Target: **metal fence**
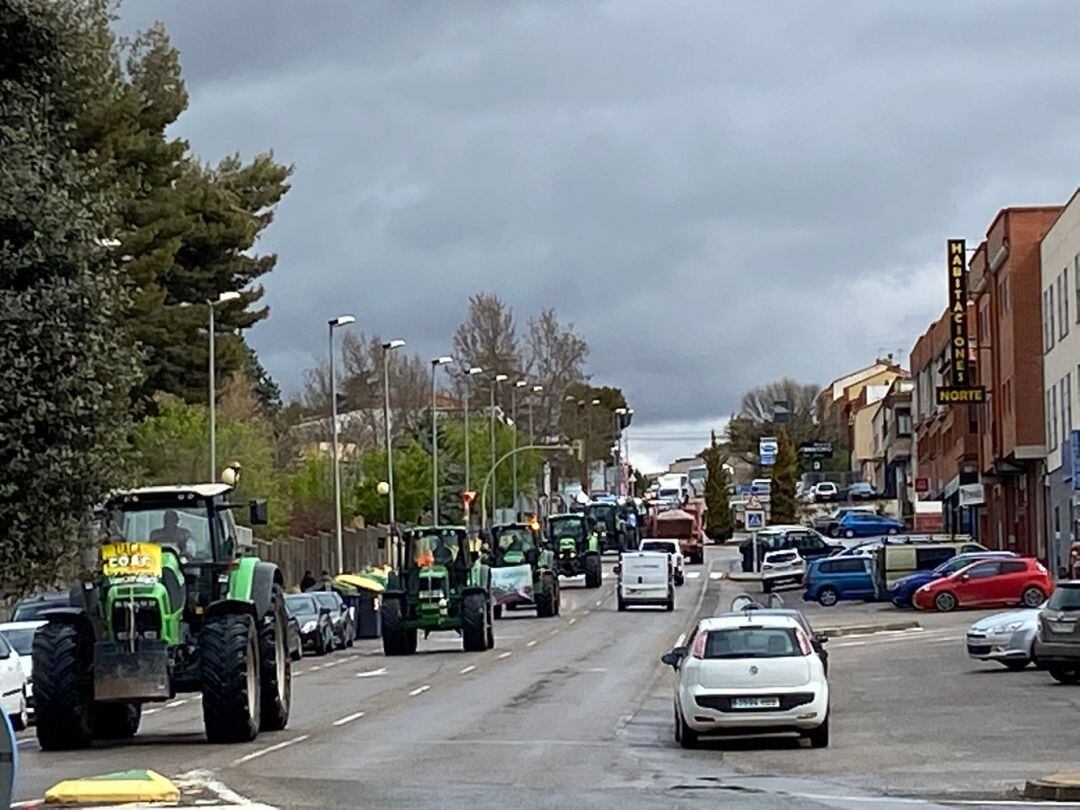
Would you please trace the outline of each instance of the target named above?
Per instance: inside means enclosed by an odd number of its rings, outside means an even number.
[[[317,579],[323,570],[334,573],[335,543],[333,533],[320,533],[309,537],[286,537],[271,541],[256,540],[254,551],[261,559],[276,563],[281,570],[288,587],[298,586],[305,572],[310,571]],[[368,566],[384,565],[388,559],[386,540],[388,529],[384,526],[343,530],[344,571],[359,571]]]

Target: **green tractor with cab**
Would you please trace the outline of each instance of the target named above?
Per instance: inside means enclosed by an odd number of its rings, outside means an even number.
[[[464,650],[470,653],[494,648],[493,609],[490,592],[491,572],[478,550],[470,547],[465,528],[459,526],[415,527],[402,532],[397,551],[399,555],[382,596],[381,620],[384,653],[389,656],[411,655],[416,652],[419,632],[423,631],[425,639],[434,631],[457,631],[461,636]]]
[[[559,576],[570,577],[584,575],[586,588],[597,588],[601,586],[602,574],[601,549],[599,538],[590,530],[589,519],[583,514],[563,514],[553,516],[548,519],[548,529],[549,547],[555,556],[555,565]]]
[[[205,734],[211,743],[251,742],[261,730],[282,730],[288,723],[291,700],[291,674],[283,577],[276,566],[244,553],[253,546],[251,530],[235,523],[228,484],[150,487],[114,494],[100,512],[104,539],[96,566],[72,587],[70,605],[47,610],[33,640],[33,664],[37,738],[43,751],[85,748],[95,739],[126,739],[137,734],[144,703],[170,701],[177,693],[201,692]],[[266,523],[266,501],[247,503],[252,525]]]
[[[554,552],[544,543],[538,526],[524,523],[495,525],[491,532],[490,560],[492,569],[492,592],[495,619],[501,618],[504,608],[535,607],[537,617],[550,617],[560,614],[560,592]]]

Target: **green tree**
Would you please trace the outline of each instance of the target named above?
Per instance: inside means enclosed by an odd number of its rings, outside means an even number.
[[[759,464],[759,440],[763,437],[777,437],[782,426],[796,448],[803,443],[830,439],[827,429],[816,419],[817,398],[820,391],[819,386],[802,384],[789,378],[784,378],[747,391],[742,398],[739,412],[728,423],[726,434],[732,453],[761,471]],[[786,413],[780,414],[779,408],[786,408]]]
[[[731,484],[731,477],[726,466],[727,453],[723,447],[717,443],[715,433],[713,433],[710,446],[700,453],[706,465],[707,473],[705,492],[705,499],[708,523],[707,534],[715,540],[725,540],[730,538],[734,531],[734,520],[730,504],[729,488]]]
[[[102,245],[101,225],[113,214],[113,199],[101,192],[98,172],[83,156],[71,150],[72,110],[78,106],[85,77],[99,70],[98,53],[88,41],[95,13],[88,4],[66,1],[5,0],[0,7],[0,235],[0,467],[4,472],[0,488],[0,561],[6,582],[19,586],[52,580],[77,555],[79,530],[93,505],[125,479],[122,450],[129,423],[127,405],[138,376],[134,350],[123,320],[126,299],[117,265]]]
[[[395,517],[399,524],[418,524],[426,522],[430,518],[431,492],[431,457],[427,450],[413,439],[394,446],[394,477]],[[385,523],[388,519],[388,499],[377,491],[378,482],[387,480],[387,467],[385,450],[373,450],[364,455],[361,462],[363,472],[349,493],[351,510],[360,515],[369,523]]]
[[[780,429],[778,437],[778,450],[771,476],[770,511],[770,521],[775,524],[791,524],[797,521],[798,504],[795,495],[797,471],[797,459],[794,446],[785,429]]]

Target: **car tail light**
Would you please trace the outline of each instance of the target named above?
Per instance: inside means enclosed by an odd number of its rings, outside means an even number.
[[[796,634],[802,655],[806,656],[811,654],[813,650],[812,646],[805,632],[801,629],[796,629]]]
[[[708,634],[707,631],[701,631],[695,638],[691,650],[691,656],[697,659],[704,659],[706,643]]]

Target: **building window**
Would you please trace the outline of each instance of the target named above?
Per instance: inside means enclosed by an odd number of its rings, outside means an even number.
[[[1055,336],[1054,325],[1054,288],[1051,286],[1043,292],[1043,313],[1044,351],[1048,352],[1053,348]]]
[[[1048,399],[1047,406],[1047,423],[1049,450],[1053,450],[1057,448],[1058,442],[1057,438],[1058,436],[1057,430],[1058,426],[1057,411],[1057,386],[1053,384],[1047,394]]]
[[[1063,270],[1059,284],[1059,326],[1060,332],[1059,336],[1062,340],[1069,334],[1069,296],[1068,273],[1067,265]]]
[[[897,432],[900,437],[910,437],[912,432],[912,425],[911,414],[909,410],[899,410],[897,413]]]
[[[1010,300],[1010,288],[1008,275],[1004,275],[999,285],[1000,307],[1001,312],[1006,312],[1009,310]]]
[[[1062,440],[1070,434],[1073,426],[1072,413],[1071,380],[1071,372],[1066,374],[1061,383],[1062,413],[1063,417],[1062,424]]]
[[[1077,323],[1080,323],[1080,252],[1074,258],[1074,274],[1073,274],[1077,304],[1075,309]]]

